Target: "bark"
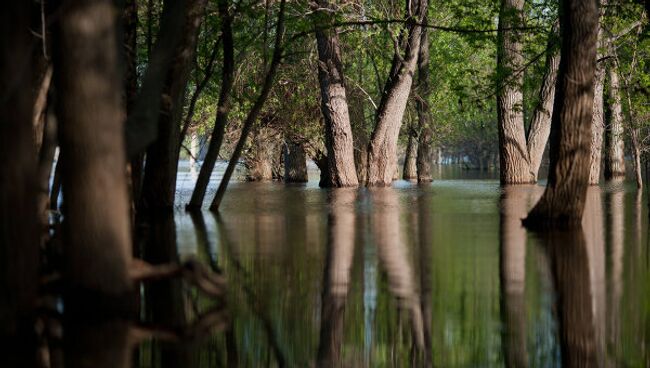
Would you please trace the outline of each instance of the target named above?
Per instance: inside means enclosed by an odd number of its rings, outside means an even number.
[[[260,128],[254,133],[253,140],[253,146],[246,158],[247,173],[246,178],[249,181],[269,181],[273,180],[273,161],[275,149],[275,145],[272,141],[272,132],[270,128]]]
[[[605,70],[602,62],[597,62],[594,80],[593,119],[592,117],[592,132],[590,156],[590,168],[589,185],[598,185],[600,180],[601,161],[603,138],[605,128],[604,117],[604,84]],[[597,35],[598,39],[598,51],[595,60],[599,60],[604,56],[600,51],[603,47],[605,43],[602,27],[599,27]],[[608,0],[600,0],[601,8],[600,21],[601,23],[604,16],[604,8],[607,4]]]
[[[146,210],[172,209],[174,204],[180,140],[180,124],[182,117],[184,99],[190,71],[194,57],[199,28],[207,0],[188,0],[183,18],[185,18],[182,38],[175,52],[172,66],[165,78],[165,85],[162,92],[163,96],[158,117],[158,132],[156,141],[148,148],[142,193],[142,208]]]
[[[550,142],[550,167],[547,187],[542,197],[525,220],[527,224],[534,227],[538,225],[558,226],[579,224],[584,209],[587,187],[589,183],[591,131],[591,125],[594,91],[594,80],[598,22],[598,4],[592,0],[580,0],[578,1],[564,1],[561,6],[560,28],[562,35],[562,47],[552,122]]]
[[[320,173],[319,183],[319,187],[331,187],[330,178],[330,172],[328,168],[329,162],[326,155],[319,151],[314,159],[315,163],[319,169]]]
[[[40,78],[37,79],[33,106],[33,118],[32,120],[34,128],[35,141],[36,151],[39,152],[43,141],[45,132],[47,99],[51,81],[52,73],[52,67],[43,60],[35,61],[34,63],[37,69],[45,63],[45,66],[39,69],[45,69],[40,73]]]
[[[395,169],[394,160],[396,156],[398,135],[409,96],[417,64],[422,29],[420,25],[426,13],[428,4],[427,0],[412,1],[407,1],[406,29],[402,35],[401,49],[396,51],[392,64],[391,73],[384,87],[382,98],[377,112],[375,125],[368,148],[368,186],[387,186],[391,185]],[[398,54],[403,51],[403,55]]]
[[[272,88],[282,55],[282,44],[285,30],[284,21],[286,0],[280,0],[278,16],[275,32],[275,40],[273,56],[262,87],[259,95],[244,121],[240,138],[234,150],[216,194],[209,209],[216,212],[222,200],[236,165],[240,157],[248,136]]]
[[[403,180],[417,181],[417,170],[416,163],[418,148],[418,143],[416,134],[410,133],[405,158],[403,168]]]
[[[34,357],[25,353],[33,345],[23,338],[30,338],[34,328],[31,318],[37,295],[39,259],[36,196],[36,156],[34,152],[34,132],[32,124],[32,91],[24,86],[31,83],[32,77],[31,62],[33,39],[29,32],[30,2],[11,2],[4,5],[0,17],[0,115],[2,119],[0,126],[0,216],[0,299],[0,339],[2,346],[0,365],[28,366],[27,357]]]
[[[131,260],[131,234],[129,220],[129,205],[125,172],[126,164],[121,95],[122,80],[118,66],[119,61],[116,28],[116,10],[110,0],[88,2],[79,0],[66,1],[59,23],[57,52],[54,56],[54,75],[56,87],[63,92],[57,100],[57,114],[60,119],[59,139],[62,155],[65,159],[62,169],[63,188],[65,201],[63,231],[65,243],[64,256],[64,275],[72,290],[92,293],[98,297],[86,300],[79,294],[70,293],[66,305],[66,313],[79,309],[77,305],[89,302],[108,309],[121,297],[128,295],[134,289],[127,270]]]
[[[317,367],[331,367],[341,365],[341,347],[343,340],[345,308],[348,294],[355,247],[355,215],[354,206],[356,198],[356,191],[352,189],[333,190],[328,221],[328,240],[326,264],[324,272],[321,319],[320,337],[317,356]]]
[[[318,47],[319,67],[318,71],[321,93],[321,108],[325,122],[325,132],[327,155],[329,161],[330,179],[332,186],[339,187],[358,186],[358,181],[354,158],[354,146],[344,80],[339,40],[336,28],[331,26],[333,19],[332,13],[333,7],[328,0],[317,0],[319,10],[315,14],[315,20],[317,28],[316,37]]]
[[[306,157],[304,148],[301,143],[289,140],[285,143],[284,152],[284,166],[285,170],[284,177],[284,181],[290,183],[303,183],[308,181],[308,177]]]
[[[625,177],[624,139],[624,127],[619,76],[616,63],[612,63],[608,68],[609,80],[609,101],[610,121],[607,129],[605,171],[604,173],[607,180],[621,178]]]
[[[426,27],[422,31],[420,47],[418,59],[418,77],[416,107],[418,119],[419,136],[416,165],[418,182],[423,183],[432,181],[431,164],[433,144],[433,134],[431,126],[428,101],[431,93],[429,82],[429,48],[428,33]]]
[[[549,38],[547,45],[547,52],[545,70],[539,94],[539,102],[535,109],[528,132],[527,141],[528,153],[530,161],[530,173],[535,183],[538,179],[538,174],[542,159],[551,129],[551,119],[553,112],[553,106],[555,94],[555,88],[560,58],[559,48],[555,47],[554,43],[557,38],[554,32]]]
[[[223,56],[222,79],[221,87],[216,116],[215,123],[206,155],[202,164],[196,184],[189,203],[186,207],[189,210],[197,210],[201,208],[210,179],[212,173],[222,144],[225,131],[228,121],[228,115],[231,107],[230,102],[234,73],[234,44],[232,30],[232,16],[228,13],[228,0],[220,0],[218,4],[219,12],[222,21],[221,25],[223,48]]]
[[[500,161],[500,179],[502,184],[513,184],[532,183],[533,179],[530,173],[530,162],[526,142],[523,108],[523,75],[522,70],[524,61],[522,51],[521,32],[513,29],[523,24],[524,0],[502,0],[499,16],[499,24],[497,56],[497,73],[500,77],[500,81],[497,87],[497,107]]]

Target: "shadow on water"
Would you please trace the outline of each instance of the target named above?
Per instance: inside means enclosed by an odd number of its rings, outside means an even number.
[[[196,259],[229,280],[225,301],[207,297],[179,279],[167,279],[146,283],[141,292],[140,316],[134,320],[87,320],[67,315],[63,320],[61,336],[50,343],[47,367],[305,367],[504,366],[508,367],[567,366],[649,366],[650,318],[647,217],[644,198],[622,184],[590,188],[582,228],[572,231],[531,234],[520,223],[544,189],[538,186],[501,187],[494,181],[439,181],[423,188],[404,183],[395,188],[322,190],[307,186],[235,185],[220,215],[197,213],[158,214],[147,221],[140,252],[146,261],[158,264]]]

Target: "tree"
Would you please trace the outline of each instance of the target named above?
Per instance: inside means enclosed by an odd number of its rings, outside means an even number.
[[[428,101],[431,97],[429,81],[429,41],[427,28],[422,30],[418,60],[418,77],[416,101],[416,108],[417,112],[419,133],[418,138],[416,163],[417,175],[417,179],[420,183],[432,181],[431,167],[432,149],[432,130],[430,126],[430,110]]]
[[[405,20],[406,26],[400,38],[399,46],[395,51],[389,76],[384,86],[381,101],[377,110],[375,125],[368,147],[368,186],[386,186],[391,185],[396,168],[395,165],[398,137],[416,69],[421,40],[422,22],[426,14],[428,4],[427,0],[406,1],[406,13]]]
[[[558,75],[551,130],[550,169],[547,187],[542,197],[529,214],[525,222],[529,226],[547,225],[558,226],[579,224],[583,213],[587,188],[589,181],[591,133],[591,121],[593,108],[595,64],[598,26],[598,5],[596,0],[566,0],[561,3],[560,16],[560,27],[562,39],[561,58]]]

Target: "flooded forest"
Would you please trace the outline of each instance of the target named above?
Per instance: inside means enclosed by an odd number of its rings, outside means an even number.
[[[0,367],[70,368],[374,367],[650,367],[650,0],[7,0],[0,11]]]

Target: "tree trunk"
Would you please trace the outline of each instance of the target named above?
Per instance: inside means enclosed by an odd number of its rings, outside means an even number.
[[[625,177],[624,138],[623,117],[620,89],[619,76],[616,63],[612,63],[608,70],[610,86],[609,85],[610,120],[607,132],[607,138],[605,174],[605,178],[608,180]]]
[[[394,160],[396,156],[397,144],[399,133],[417,65],[418,55],[420,48],[422,26],[420,25],[426,14],[428,5],[427,0],[407,1],[406,28],[401,36],[402,40],[401,44],[404,56],[398,54],[401,50],[397,51],[393,59],[390,75],[385,84],[380,104],[377,111],[375,128],[372,133],[368,149],[368,186],[388,186],[392,184],[395,167]]]
[[[330,178],[330,172],[328,168],[329,162],[326,155],[325,156],[322,152],[318,152],[318,153],[314,159],[314,161],[318,168],[320,172],[319,181],[319,187],[331,187]]]
[[[529,214],[525,224],[532,226],[541,225],[559,226],[580,224],[584,207],[587,188],[589,181],[591,130],[591,125],[594,91],[594,80],[598,25],[598,4],[593,0],[564,0],[561,5],[560,29],[562,34],[562,47],[552,122],[550,142],[550,167],[547,187],[541,199]]]
[[[275,149],[276,148],[272,141],[272,133],[270,128],[258,128],[253,137],[253,146],[251,151],[247,156],[246,162],[247,170],[246,180],[250,181],[269,181],[273,180],[273,161]]]
[[[305,151],[301,143],[289,140],[285,143],[284,158],[284,166],[285,170],[284,177],[284,181],[290,183],[303,183],[308,181],[308,175]]]
[[[0,338],[3,343],[3,353],[0,359],[0,365],[27,366],[32,355],[26,355],[33,342],[25,338],[32,338],[34,328],[32,317],[33,310],[36,305],[39,263],[36,194],[36,156],[34,152],[34,132],[32,125],[33,94],[30,88],[24,88],[32,82],[32,70],[26,66],[31,65],[33,39],[29,32],[30,26],[30,2],[18,2],[6,3],[0,15],[0,113],[2,119],[0,126],[0,238]]]
[[[354,158],[354,147],[346,94],[338,35],[335,27],[329,27],[335,18],[329,14],[333,10],[328,0],[317,0],[319,10],[314,15],[317,28],[316,35],[318,49],[319,65],[318,72],[321,91],[321,108],[325,122],[325,135],[330,174],[330,182],[332,186],[339,187],[358,186],[358,181]]]
[[[57,100],[60,125],[59,133],[61,153],[65,158],[62,169],[64,200],[64,275],[73,290],[90,292],[101,298],[92,298],[92,303],[108,308],[115,305],[103,301],[114,302],[134,290],[127,270],[131,260],[131,236],[126,174],[126,163],[123,124],[124,114],[121,101],[122,79],[119,72],[115,11],[113,2],[108,0],[88,2],[79,0],[68,0],[60,16],[58,40],[54,62],[55,84],[62,93]],[[66,313],[75,309],[74,304],[87,302],[81,294],[70,293],[77,298],[66,301]]]
[[[547,53],[545,70],[539,94],[539,102],[535,109],[529,129],[527,140],[528,153],[530,161],[530,173],[535,183],[538,179],[538,174],[542,159],[551,129],[551,119],[553,112],[553,107],[558,68],[560,61],[560,56],[559,49],[553,45],[557,38],[553,32],[547,44]]]
[[[639,133],[637,128],[632,130],[631,137],[633,155],[635,179],[638,191],[641,191],[643,187],[642,171],[641,160],[641,151],[639,141]]]
[[[418,79],[417,90],[416,107],[418,119],[419,136],[416,165],[418,183],[432,182],[431,164],[433,144],[433,135],[429,117],[429,106],[428,102],[431,92],[429,84],[429,42],[427,29],[423,27],[422,31],[418,61]]]
[[[218,6],[221,19],[221,25],[223,48],[223,62],[221,87],[217,109],[217,113],[213,130],[207,152],[202,164],[196,184],[189,203],[186,207],[189,210],[197,210],[201,208],[214,167],[219,154],[228,121],[228,115],[231,107],[230,102],[234,73],[234,44],[232,30],[232,16],[228,13],[228,0],[219,0]]]
[[[403,168],[403,180],[416,181],[417,179],[417,170],[416,163],[418,148],[418,142],[417,137],[413,134],[409,134],[409,136],[405,158]]]
[[[521,31],[512,29],[523,25],[524,0],[502,0],[499,17],[498,47],[497,58],[497,73],[499,80],[497,87],[497,106],[500,161],[500,179],[502,184],[513,184],[532,183],[533,179],[530,173],[530,163],[526,146],[526,140],[523,109],[523,59],[521,37]]]
[[[185,19],[182,39],[176,49],[173,64],[167,75],[158,120],[158,133],[156,141],[148,148],[147,154],[142,193],[142,207],[147,210],[166,209],[172,209],[174,204],[178,162],[180,131],[180,124],[182,117],[184,98],[197,41],[199,27],[207,0],[188,0],[186,6]],[[169,6],[167,0],[164,6]]]
[[[596,62],[596,68],[594,80],[594,90],[591,145],[590,152],[590,166],[589,185],[598,185],[600,180],[601,161],[603,138],[605,128],[604,117],[604,85],[605,69],[602,62]],[[598,50],[602,49],[605,42],[602,27],[599,27],[597,35],[598,39]],[[607,4],[607,0],[600,0],[601,8],[600,23],[604,15],[604,8]],[[601,52],[597,52],[595,59],[600,60],[603,56]]]

